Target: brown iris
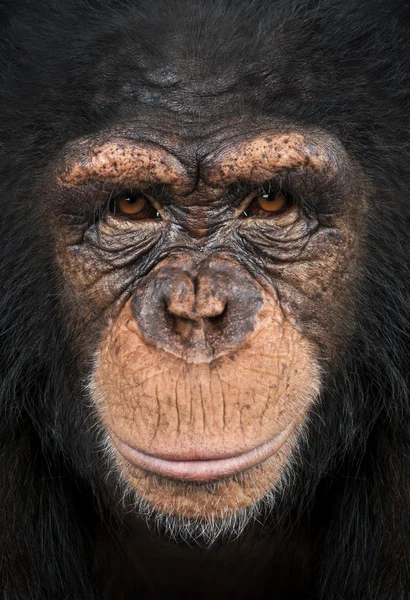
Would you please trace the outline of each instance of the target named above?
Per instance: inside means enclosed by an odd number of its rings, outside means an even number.
[[[160,218],[157,210],[151,202],[148,196],[138,192],[136,193],[123,193],[113,199],[110,206],[110,210],[117,216],[121,216],[125,218],[136,220]]]
[[[291,204],[289,198],[280,192],[268,192],[270,193],[253,194],[253,199],[244,211],[243,216],[247,217],[258,216],[272,216],[284,212]]]

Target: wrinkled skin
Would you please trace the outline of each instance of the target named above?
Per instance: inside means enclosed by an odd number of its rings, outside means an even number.
[[[80,311],[98,327],[99,343],[90,380],[90,393],[104,425],[120,472],[140,497],[157,510],[177,517],[228,518],[255,504],[276,485],[297,444],[306,415],[320,392],[320,358],[331,358],[338,335],[338,319],[324,319],[314,306],[318,300],[334,314],[340,314],[345,306],[343,291],[352,277],[359,254],[358,230],[365,211],[365,191],[349,185],[359,172],[335,138],[315,130],[239,131],[233,139],[207,137],[191,142],[175,131],[172,142],[140,139],[131,124],[120,131],[107,132],[71,143],[54,165],[53,174],[58,202],[52,226],[58,247],[57,258],[68,296],[76,298]],[[283,212],[248,216],[249,188],[258,190],[282,181],[288,191],[288,204]],[[123,189],[146,190],[157,213],[137,219],[112,209],[112,199]],[[86,227],[72,209],[82,210],[91,197],[111,202],[98,221]],[[211,496],[204,491],[206,482],[214,482],[216,490]],[[189,481],[202,481],[202,486],[189,487]],[[161,477],[171,477],[174,483],[161,483]],[[243,457],[238,464],[229,464],[233,457]]]

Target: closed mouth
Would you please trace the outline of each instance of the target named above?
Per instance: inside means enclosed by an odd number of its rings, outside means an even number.
[[[205,455],[189,459],[185,457],[178,459],[177,455],[171,459],[146,453],[129,444],[117,436],[114,432],[110,431],[110,435],[114,445],[123,458],[128,462],[138,468],[154,474],[184,481],[201,482],[207,482],[225,478],[249,469],[263,462],[279,451],[295,427],[295,422],[292,422],[281,432],[277,436],[253,449],[240,454],[216,458],[210,458]]]

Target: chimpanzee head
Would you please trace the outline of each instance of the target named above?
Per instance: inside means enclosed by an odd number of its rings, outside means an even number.
[[[88,323],[80,337],[84,355],[94,357],[88,389],[104,431],[107,446],[120,474],[141,500],[166,516],[227,520],[258,503],[276,487],[302,434],[308,412],[317,399],[321,383],[322,359],[332,360],[347,332],[341,316],[348,307],[345,290],[351,285],[358,252],[357,228],[365,203],[355,166],[337,140],[320,130],[245,119],[219,128],[175,127],[171,134],[169,122],[157,124],[157,114],[146,114],[142,130],[132,122],[76,140],[65,147],[53,170],[53,227],[69,322]]]
[[[242,41],[265,26],[260,14],[253,11],[249,18],[230,22],[228,8],[217,23],[218,11],[201,16],[192,12],[139,22],[134,10],[128,6],[117,24],[100,30],[98,44],[82,38],[86,61],[66,61],[68,74],[49,63],[34,76],[45,82],[54,76],[55,89],[47,88],[39,119],[46,109],[58,116],[48,124],[56,137],[44,144],[43,170],[34,185],[33,210],[47,230],[58,284],[58,310],[80,370],[81,395],[73,385],[74,411],[56,393],[49,434],[61,447],[71,439],[70,452],[81,452],[80,437],[86,438],[85,464],[92,465],[103,455],[102,479],[109,478],[145,509],[172,520],[227,523],[267,503],[297,465],[299,449],[318,425],[322,403],[335,413],[329,422],[333,437],[339,430],[338,419],[351,418],[353,410],[322,394],[350,351],[357,328],[357,294],[369,246],[364,234],[370,205],[381,214],[392,204],[387,193],[374,195],[369,165],[353,143],[355,102],[347,102],[336,86],[338,54],[326,57],[315,51],[306,63],[300,26],[281,40],[263,35],[245,52]],[[86,414],[87,424],[79,427],[79,414]]]

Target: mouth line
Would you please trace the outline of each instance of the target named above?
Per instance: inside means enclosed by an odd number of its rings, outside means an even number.
[[[294,420],[275,437],[255,448],[237,455],[218,458],[204,458],[189,460],[167,459],[146,453],[125,442],[112,431],[110,431],[110,436],[116,449],[127,462],[140,469],[154,474],[189,482],[209,482],[228,477],[249,469],[263,462],[278,452],[296,426]]]

